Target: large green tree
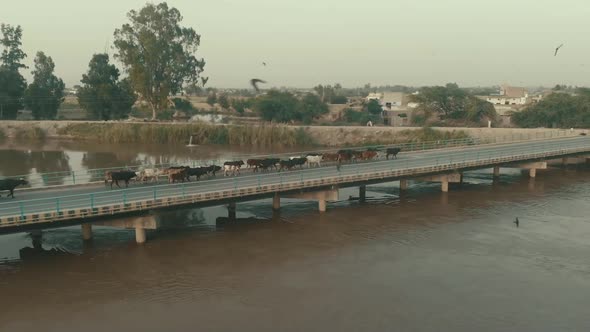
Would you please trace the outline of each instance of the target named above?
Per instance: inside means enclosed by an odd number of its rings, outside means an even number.
[[[575,128],[590,128],[590,92],[585,89],[580,89],[577,95],[572,95],[564,93],[552,93],[539,102],[528,107],[524,110],[520,112],[515,112],[512,116],[512,121],[519,126],[524,127]]]
[[[1,34],[0,45],[2,51],[0,54],[0,119],[16,119],[17,111],[23,107],[22,101],[27,86],[26,81],[19,71],[21,69],[27,67],[21,62],[26,58],[26,54],[21,49],[22,30],[20,26],[15,27],[5,24],[0,24],[0,30]]]
[[[496,120],[496,113],[492,104],[485,101],[481,100],[462,89],[456,83],[449,83],[444,86],[425,87],[420,90],[419,94],[411,95],[411,100],[419,104],[417,109],[413,115],[414,124],[425,125],[434,118],[439,125],[468,125],[484,123],[488,120]]]
[[[33,81],[28,87],[25,93],[24,102],[27,107],[31,110],[35,119],[55,119],[59,105],[63,102],[65,85],[61,79],[54,75],[55,65],[51,57],[45,55],[43,52],[39,51],[34,61],[36,68],[32,71],[33,77]]]
[[[200,78],[205,64],[204,60],[196,58],[196,53],[200,43],[200,35],[196,33],[194,29],[181,26],[182,16],[176,8],[170,7],[165,3],[156,4],[146,4],[140,11],[132,10],[127,15],[130,22],[115,30],[114,35],[114,45],[117,51],[116,57],[124,66],[129,76],[132,87],[151,106],[153,119],[157,118],[157,112],[166,108],[168,104],[168,96],[181,92],[183,86],[199,83],[199,77],[202,85],[206,82],[206,78]]]
[[[327,114],[329,111],[327,104],[321,101],[320,97],[312,93],[308,93],[299,101],[298,106],[298,116],[301,121],[305,124],[312,124],[313,120],[318,118],[322,115]]]
[[[298,120],[298,100],[292,93],[275,90],[270,90],[267,94],[257,98],[253,108],[259,113],[262,118],[267,121],[284,122],[288,122]]]
[[[301,121],[308,124],[315,119],[329,111],[327,105],[323,102],[319,96],[309,93],[300,99],[291,93],[275,90],[271,90],[265,95],[257,98],[253,106],[254,110],[258,112],[263,119],[267,121],[284,122]]]
[[[128,80],[119,81],[120,73],[116,66],[110,63],[108,54],[95,54],[90,61],[88,72],[84,74],[81,81],[83,85],[79,90],[77,95],[79,104],[85,109],[89,111],[94,119],[104,120],[119,119],[126,117],[130,112],[136,98],[132,90]]]

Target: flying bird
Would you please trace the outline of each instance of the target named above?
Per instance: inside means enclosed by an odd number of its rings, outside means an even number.
[[[555,50],[554,56],[556,56],[559,50],[564,44],[562,44],[558,46]]]
[[[267,65],[266,62],[262,62],[262,63],[265,67]]]
[[[259,83],[266,83],[266,81],[259,79],[252,79],[251,78],[250,83],[257,92],[259,91],[259,89],[257,85]]]

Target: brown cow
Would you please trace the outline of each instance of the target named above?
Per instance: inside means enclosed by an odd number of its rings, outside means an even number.
[[[337,161],[339,156],[339,154],[335,153],[324,153],[322,157],[323,157],[322,160],[327,161]]]
[[[174,183],[178,181],[180,181],[184,182],[187,177],[187,173],[186,169],[170,169],[172,170],[168,170],[168,175],[169,183]]]
[[[370,160],[376,157],[377,156],[377,152],[375,151],[365,151],[361,153],[360,158],[362,160]]]

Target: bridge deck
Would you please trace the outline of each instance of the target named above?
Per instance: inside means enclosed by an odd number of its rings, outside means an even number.
[[[577,137],[546,141],[537,141],[449,150],[437,150],[400,156],[400,159],[353,164],[344,164],[339,171],[333,166],[281,172],[260,173],[179,184],[139,185],[125,189],[112,190],[99,186],[87,186],[19,192],[16,199],[11,200],[4,198],[0,204],[0,230],[4,231],[25,225],[74,220],[81,222],[97,217],[199,203],[213,205],[229,199],[244,200],[280,192],[315,189],[333,186],[345,186],[368,182],[383,182],[397,179],[476,168],[482,168],[514,162],[521,162],[559,157],[590,152],[590,137]]]

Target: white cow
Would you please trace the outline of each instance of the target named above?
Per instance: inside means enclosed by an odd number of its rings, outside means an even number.
[[[138,173],[138,181],[144,181],[151,180],[154,182],[158,182],[158,180],[159,176],[163,175],[162,171],[160,169],[156,168],[149,168],[145,169],[141,169]]]
[[[223,168],[224,172],[224,176],[229,176],[229,172],[230,174],[235,176],[237,172],[237,175],[240,175],[240,166],[236,165],[224,165]]]
[[[311,167],[312,165],[313,164],[318,165],[316,166],[321,167],[321,161],[323,156],[321,155],[309,155],[305,158],[307,159],[308,167]]]

